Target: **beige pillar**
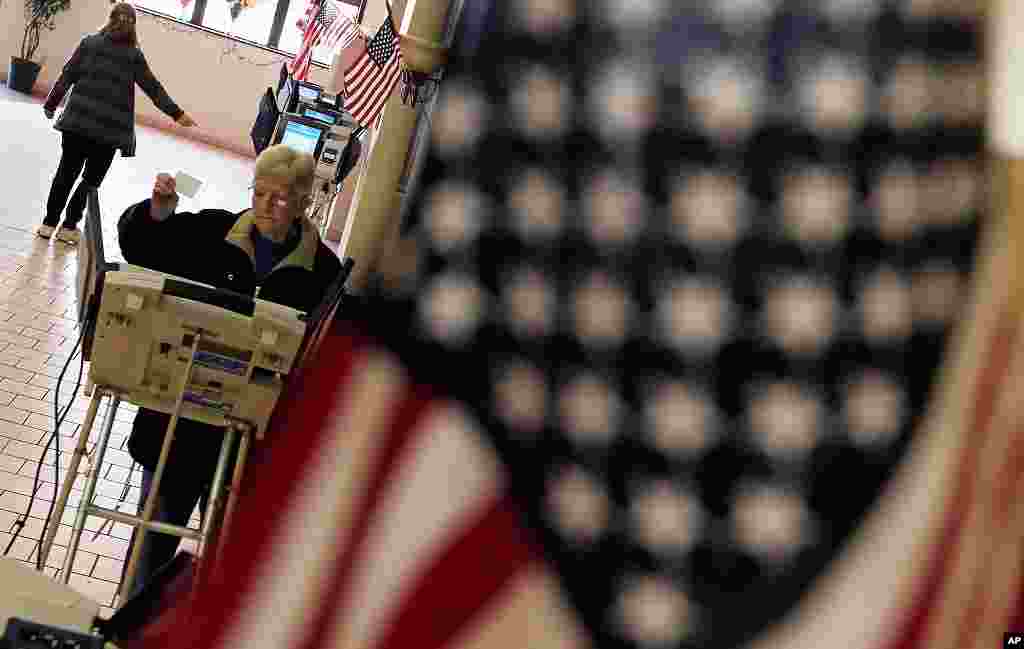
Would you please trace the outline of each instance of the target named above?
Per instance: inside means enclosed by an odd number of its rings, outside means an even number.
[[[381,129],[372,135],[367,166],[358,181],[353,199],[346,218],[339,253],[353,258],[356,263],[350,283],[350,289],[357,293],[363,290],[377,263],[395,243],[397,237],[402,196],[399,192],[399,183],[411,146],[417,121],[417,111],[411,106],[402,103],[400,84],[385,107]],[[408,0],[403,15],[394,17],[402,38],[402,52],[407,68],[432,73],[442,62],[450,35],[449,24],[453,24],[461,7],[460,0]]]

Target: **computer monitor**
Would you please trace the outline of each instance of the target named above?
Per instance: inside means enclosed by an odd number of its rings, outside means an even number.
[[[317,103],[320,99],[322,91],[321,87],[311,83],[300,81],[298,84],[298,98],[301,103],[313,104]]]
[[[322,122],[328,125],[334,125],[337,123],[338,115],[307,107],[302,110],[302,116]]]
[[[325,133],[328,127],[318,120],[291,115],[283,118],[278,130],[277,143],[284,144],[296,150],[318,157]]]

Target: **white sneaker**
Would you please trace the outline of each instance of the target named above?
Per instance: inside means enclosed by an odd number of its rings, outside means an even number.
[[[50,239],[53,235],[55,228],[44,224],[38,227],[36,231],[37,235],[45,239]]]
[[[57,232],[56,239],[69,245],[77,245],[80,240],[80,234],[78,229],[67,228],[65,227],[60,227]]]

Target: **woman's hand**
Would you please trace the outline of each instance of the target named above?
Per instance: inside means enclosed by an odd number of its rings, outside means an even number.
[[[173,213],[177,206],[179,199],[176,189],[175,178],[165,173],[160,173],[156,178],[153,189],[151,199],[151,207],[150,214],[151,218],[157,221],[164,221]]]
[[[176,121],[177,124],[184,127],[193,127],[198,125],[187,113],[183,113]]]

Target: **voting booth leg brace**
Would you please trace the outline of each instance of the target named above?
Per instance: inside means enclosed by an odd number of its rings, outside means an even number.
[[[110,398],[102,431],[95,448],[95,456],[89,465],[84,493],[76,517],[61,574],[64,583],[68,583],[88,514],[129,525],[139,529],[119,591],[119,603],[126,601],[136,572],[146,534],[151,531],[197,540],[200,545],[201,565],[214,561],[217,554],[216,540],[222,521],[221,512],[233,510],[249,446],[250,428],[241,422],[226,428],[212,484],[210,503],[200,531],[152,520],[161,482],[183,402],[200,337],[196,335],[193,342],[190,357],[167,429],[150,491],[139,517],[91,504],[112,430],[115,414],[122,397],[116,392],[100,386],[95,387],[55,508],[54,515],[45,533],[40,553],[41,561],[45,564],[60,524],[89,439],[101,399],[105,396]],[[225,499],[225,480],[230,452],[240,431],[241,437],[232,484]]]

